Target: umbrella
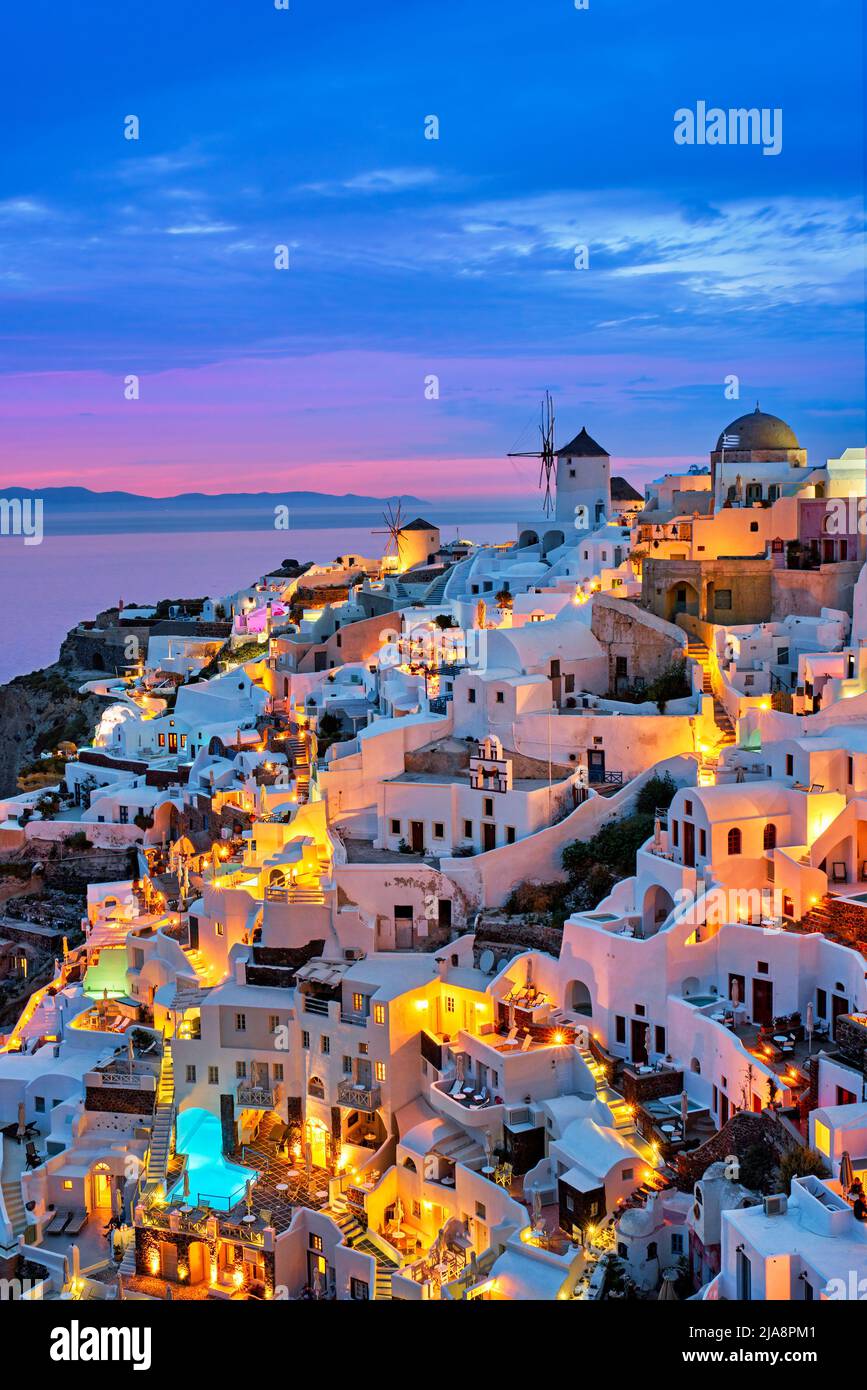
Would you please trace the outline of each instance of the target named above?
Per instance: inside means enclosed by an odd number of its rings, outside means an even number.
[[[675,1282],[677,1278],[677,1270],[668,1269],[664,1273],[662,1285],[657,1296],[657,1301],[679,1301],[675,1286]]]
[[[18,1102],[18,1113],[16,1137],[19,1143],[26,1132],[26,1114],[24,1102]]]
[[[183,1183],[182,1190],[185,1201],[189,1200],[190,1192],[190,1181],[189,1170],[185,1167],[183,1175]],[[249,1189],[249,1183],[247,1185]]]
[[[133,1036],[130,1032],[128,1039],[128,1045],[127,1050],[128,1056],[128,1060],[131,1070],[134,1066],[134,1051]]]
[[[400,1235],[401,1229],[401,1224],[404,1214],[404,1208],[401,1199],[398,1197],[395,1204],[395,1233]]]
[[[654,822],[654,834],[653,843],[655,848],[659,849],[662,843],[661,826],[661,820],[657,817]]]
[[[854,1180],[854,1172],[850,1155],[847,1149],[841,1156],[839,1175],[839,1182],[844,1193],[849,1191],[853,1184]]]
[[[739,992],[739,984],[738,980],[733,978],[731,981],[730,1000],[733,1008],[737,1008],[740,1001]]]
[[[248,1179],[245,1184],[245,1201],[247,1209],[247,1213],[251,1215],[253,1207],[253,1188],[252,1181]]]
[[[806,1021],[805,1025],[808,1038],[808,1045],[811,1052],[812,1047],[812,1036],[814,1029],[815,1022],[814,1013],[814,1007],[812,1001],[807,1003],[806,1014]]]
[[[116,1215],[120,1218],[123,1214],[123,1194],[119,1185],[115,1190],[115,1209]]]
[[[646,1056],[646,1060],[649,1061],[651,1050],[651,1040],[652,1036],[651,1027],[648,1023],[645,1028],[645,1037],[644,1041]]]
[[[533,1226],[539,1226],[542,1216],[542,1196],[540,1187],[534,1187],[532,1191],[532,1200]]]
[[[686,1133],[688,1113],[688,1094],[685,1088],[681,1094],[680,1100],[681,1104],[681,1122],[684,1138],[686,1137]]]

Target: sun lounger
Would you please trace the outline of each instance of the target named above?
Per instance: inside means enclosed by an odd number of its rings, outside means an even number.
[[[82,1231],[89,1218],[89,1214],[85,1211],[77,1211],[70,1214],[69,1220],[64,1229],[63,1234],[77,1235]]]
[[[532,1034],[527,1033],[524,1038],[523,1042],[521,1046],[521,1051],[527,1051],[530,1047],[533,1041]]]
[[[453,1097],[460,1098],[463,1090],[463,1082],[459,1077],[455,1082],[449,1094]]]
[[[65,1210],[56,1210],[50,1220],[43,1228],[43,1232],[47,1234],[58,1234],[62,1232],[72,1215],[71,1211]]]

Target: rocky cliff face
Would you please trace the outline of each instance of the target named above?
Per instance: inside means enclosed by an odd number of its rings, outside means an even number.
[[[104,698],[78,695],[78,688],[87,677],[87,673],[56,664],[45,669],[17,678],[5,685],[0,685],[0,795],[15,794],[19,771],[39,758],[41,751],[54,749],[64,739],[78,744],[88,743],[105,704]]]

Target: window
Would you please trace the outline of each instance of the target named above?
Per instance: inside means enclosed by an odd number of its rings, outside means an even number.
[[[852,785],[854,781],[854,761],[852,756],[847,756],[847,784]]]
[[[787,754],[785,760],[785,767],[786,775],[789,776],[794,775],[794,754]]]
[[[246,1014],[241,1012],[235,1014],[235,1031],[242,1032],[246,1031]]]
[[[284,1065],[281,1063],[274,1063],[272,1066],[272,1072],[273,1080],[277,1082],[282,1082],[284,1078]]]
[[[444,823],[439,822],[435,822],[433,826],[433,839],[444,839]]]
[[[661,1054],[666,1054],[666,1030],[664,1026],[655,1025],[655,1051]]]
[[[385,1011],[385,1005],[382,1003],[375,1003],[373,1009],[373,1020],[375,1024],[384,1025],[386,1020]]]
[[[235,1071],[236,1079],[241,1080],[246,1078],[247,1072],[247,1066],[245,1061],[236,1061],[235,1066]]]
[[[301,1038],[302,1040],[302,1048],[306,1050],[310,1050],[310,1033],[306,1030],[302,1030]]]
[[[470,687],[467,692],[467,697],[468,703],[476,703],[476,691],[474,687]]]
[[[342,1072],[347,1075],[351,1075],[353,1070],[353,1064],[352,1057],[345,1053],[342,1058]]]
[[[701,857],[706,856],[707,847],[706,830],[700,827],[699,834],[699,853]]]
[[[45,1098],[41,1096],[35,1096],[34,1101],[35,1109],[36,1113],[45,1113]]]
[[[412,1216],[417,1219],[421,1217],[421,1205],[419,1201],[413,1199],[412,1204]]]
[[[219,1085],[219,1068],[214,1065],[208,1065],[208,1083],[211,1085]]]
[[[768,975],[769,971],[769,966],[768,962],[758,961],[756,969],[758,974]]]
[[[386,1078],[386,1066],[384,1062],[376,1061],[374,1064],[374,1070],[375,1080],[378,1082],[385,1082]]]
[[[684,814],[687,816],[692,816],[693,812],[693,804],[691,800],[685,800],[684,805]]]
[[[777,832],[775,824],[771,823],[767,823],[764,828],[763,835],[763,845],[765,850],[771,850],[776,847],[777,839]]]
[[[269,1015],[269,1031],[272,1035],[277,1032],[279,1027],[279,1015]]]
[[[482,1222],[486,1221],[486,1206],[482,1203],[477,1201],[475,1204],[475,1210],[476,1218]]]
[[[353,1276],[350,1280],[350,1294],[351,1300],[360,1301],[364,1301],[369,1300],[369,1286],[367,1282]]]
[[[119,819],[121,824],[127,824],[128,822],[129,811],[127,805],[121,805],[119,808]]]
[[[369,1046],[367,1042],[360,1042],[358,1046],[358,1052],[360,1056],[367,1056],[369,1052]]]
[[[626,1039],[626,1020],[624,1016],[616,1016],[615,1021],[615,1036],[616,1042],[620,1044],[625,1043]]]
[[[365,996],[361,993],[355,992],[352,996],[352,1010],[356,1013],[365,1013]]]
[[[678,1233],[671,1233],[671,1248],[672,1254],[680,1254],[684,1253],[684,1238],[682,1234]]]
[[[185,1070],[185,1078],[187,1084],[195,1084],[196,1080],[196,1065],[187,1064]]]
[[[500,704],[504,703],[504,692],[501,690],[496,690],[496,703]]]
[[[718,610],[732,610],[732,593],[730,589],[721,589],[716,591],[715,596],[715,608]]]
[[[320,1099],[325,1099],[325,1091],[324,1084],[318,1076],[311,1076],[308,1083],[308,1094],[312,1097]]]
[[[469,820],[464,820],[463,829],[464,838],[471,839],[473,836],[473,823]]]
[[[484,815],[487,817],[494,817],[494,810],[493,799],[486,797],[484,800]]]
[[[516,830],[514,826],[505,826],[506,843],[511,844],[515,843],[516,837]]]
[[[658,1254],[658,1247],[656,1242],[649,1242],[647,1249],[647,1259],[650,1260],[656,1259]]]
[[[672,834],[672,843],[675,848],[679,845],[679,822],[675,820],[671,824]]]
[[[324,1055],[330,1055],[330,1037],[327,1035],[322,1035],[320,1040],[321,1052]]]
[[[759,528],[758,522],[752,521],[750,524],[750,532],[757,532]]]
[[[322,1251],[323,1245],[322,1236],[310,1233],[310,1248],[315,1251]]]
[[[742,837],[741,830],[735,827],[729,830],[727,839],[728,849],[728,854],[731,856],[740,854],[742,850]]]
[[[390,819],[390,833],[394,835],[400,835],[401,823],[399,819]]]
[[[447,1013],[454,1013],[455,1009],[455,998],[451,995],[445,995],[445,1008]]]

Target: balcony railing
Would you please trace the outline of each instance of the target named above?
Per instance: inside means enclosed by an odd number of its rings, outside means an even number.
[[[351,1025],[363,1027],[369,1022],[370,1014],[359,1011],[341,1009],[340,1016],[340,1021]]]
[[[304,998],[304,1013],[327,1017],[329,1009],[327,1000],[305,995]]]
[[[337,1100],[339,1106],[346,1108],[355,1109],[368,1113],[374,1113],[381,1105],[381,1087],[377,1084],[366,1087],[358,1085],[350,1081],[343,1081],[338,1084]]]
[[[243,1108],[258,1109],[273,1109],[279,1099],[279,1085],[257,1085],[245,1080],[238,1083],[236,1094],[238,1105]]]

